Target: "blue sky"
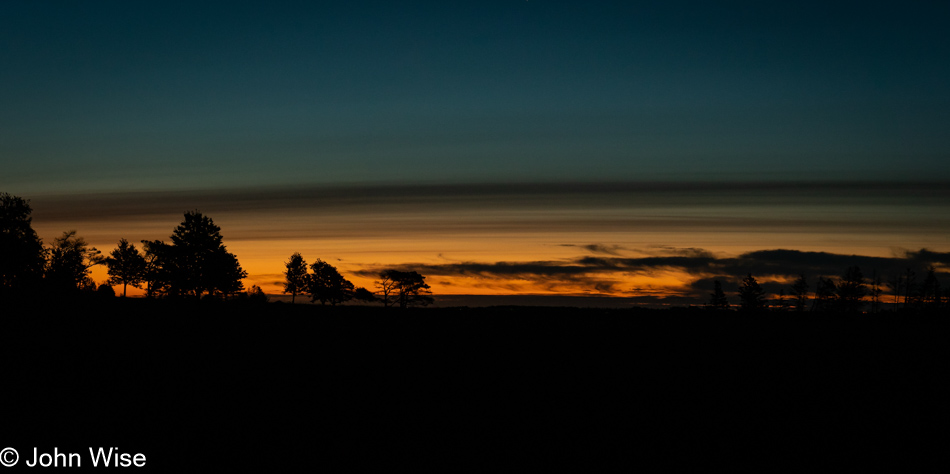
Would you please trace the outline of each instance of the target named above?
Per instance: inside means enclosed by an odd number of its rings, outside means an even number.
[[[710,278],[743,276],[711,274],[707,267],[643,267],[636,259],[689,255],[752,266],[749,254],[829,260],[809,272],[835,274],[847,259],[883,272],[913,255],[925,255],[945,273],[948,246],[946,184],[950,182],[950,43],[948,2],[602,2],[515,0],[456,2],[80,2],[0,1],[0,190],[32,200],[35,227],[45,243],[71,228],[106,252],[120,240],[165,239],[185,210],[199,209],[215,219],[249,275],[248,282],[278,293],[283,263],[292,252],[337,263],[343,273],[371,286],[370,274],[382,267],[420,268],[432,275],[436,294],[595,294],[705,298]],[[784,275],[770,275],[762,282],[783,286]]]
[[[4,2],[0,7],[0,189],[17,194],[99,191],[201,189],[291,184],[523,182],[527,181],[950,180],[950,71],[947,3],[801,2],[782,5],[762,2],[581,2],[537,0],[460,2],[160,2]]]

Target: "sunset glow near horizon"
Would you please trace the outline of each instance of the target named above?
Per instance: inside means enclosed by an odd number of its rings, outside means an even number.
[[[593,295],[640,298],[642,302],[703,303],[715,278],[731,282],[750,271],[775,291],[793,274],[839,275],[852,263],[887,278],[908,265],[950,273],[950,81],[948,4],[892,5],[804,2],[786,5],[740,2],[724,6],[695,1],[653,3],[549,1],[393,2],[359,0],[338,5],[307,2],[166,2],[150,5],[115,2],[5,2],[0,15],[0,190],[32,201],[34,228],[46,244],[70,229],[107,254],[121,240],[167,239],[185,211],[197,209],[220,225],[225,244],[249,274],[244,284],[279,294],[284,262],[295,252],[331,263],[358,286],[373,289],[373,275],[385,267],[419,270],[437,295]],[[92,278],[103,283],[106,269],[95,267]]]
[[[426,275],[435,295],[559,295],[646,298],[654,304],[674,295],[700,304],[705,289],[696,283],[711,277],[731,282],[752,271],[764,283],[787,284],[796,269],[779,267],[766,274],[758,269],[769,262],[748,259],[736,270],[721,268],[726,260],[756,251],[783,250],[876,258],[866,270],[890,277],[901,269],[899,260],[908,251],[950,251],[950,189],[930,184],[874,189],[867,185],[790,185],[754,186],[728,185],[659,187],[633,184],[589,185],[576,190],[552,185],[527,192],[517,186],[422,189],[411,188],[287,190],[253,193],[246,190],[188,195],[139,193],[40,198],[34,198],[34,226],[47,241],[64,231],[75,229],[98,249],[109,252],[122,237],[132,241],[167,239],[182,217],[172,209],[191,203],[221,226],[226,244],[249,273],[245,286],[258,285],[268,294],[281,294],[284,264],[292,253],[300,252],[310,264],[319,258],[332,264],[357,285],[372,289],[376,273],[385,268],[415,269]],[[835,258],[807,267],[811,277],[836,275],[843,270]],[[947,254],[928,262],[944,273]],[[98,282],[107,278],[102,267],[92,274]]]

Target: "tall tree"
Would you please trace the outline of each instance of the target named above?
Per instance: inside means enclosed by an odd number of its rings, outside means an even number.
[[[23,291],[36,290],[42,277],[45,263],[46,251],[31,224],[31,208],[27,200],[5,193],[0,193],[0,298],[5,294],[22,294]]]
[[[345,302],[352,298],[354,289],[354,285],[340,274],[336,268],[329,264],[319,259],[311,265],[312,273],[310,277],[309,291],[313,302],[318,300],[324,305],[329,302],[332,305]]]
[[[61,236],[55,239],[49,251],[50,257],[46,273],[46,278],[50,289],[56,292],[68,292],[92,285],[93,290],[95,286],[89,277],[91,267],[103,263],[105,259],[95,247],[90,247],[82,237],[78,237],[75,230],[66,232]]]
[[[306,263],[302,256],[299,252],[295,252],[290,258],[286,265],[284,289],[284,293],[292,293],[292,303],[294,303],[296,295],[302,293],[306,293],[309,288],[309,277]]]
[[[849,313],[860,312],[864,303],[863,299],[867,292],[867,286],[863,274],[858,266],[852,266],[847,269],[845,274],[840,280],[836,289],[836,293],[838,304],[841,310]]]
[[[146,263],[145,257],[135,248],[134,244],[131,244],[124,238],[119,241],[118,245],[105,260],[108,269],[107,271],[110,276],[109,283],[123,285],[123,297],[127,296],[127,286],[130,285],[137,287],[142,283],[145,277]]]
[[[721,281],[715,279],[713,293],[710,294],[710,300],[709,307],[713,309],[724,310],[729,308],[729,304],[726,296],[722,289]]]
[[[765,307],[764,291],[750,272],[742,281],[739,288],[739,293],[741,309],[745,311],[759,311]]]
[[[792,294],[795,298],[795,303],[796,311],[801,312],[806,308],[809,286],[804,274],[800,274],[798,279],[793,283],[792,290]]]
[[[214,224],[212,219],[196,211],[185,212],[183,223],[174,229],[171,238],[173,248],[171,252],[173,263],[172,285],[177,287],[179,292],[200,298],[203,294],[221,294],[226,296],[244,290],[241,280],[247,276],[234,255],[227,252],[218,226]]]

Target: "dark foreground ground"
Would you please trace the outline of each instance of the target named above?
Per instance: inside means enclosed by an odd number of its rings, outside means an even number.
[[[45,303],[3,307],[0,322],[3,397],[0,447],[15,447],[21,455],[20,468],[33,451],[83,452],[83,467],[88,465],[88,447],[107,446],[148,456],[145,469],[162,472],[253,467],[279,472],[290,467],[358,471],[380,463],[394,469],[456,471],[465,466],[519,471],[578,461],[585,472],[612,466],[628,470],[650,465],[674,468],[683,463],[742,468],[767,452],[767,466],[811,465],[822,455],[822,466],[841,467],[887,455],[875,445],[898,447],[906,465],[934,457],[944,469],[947,434],[950,317],[899,315],[743,315],[684,310],[653,311],[515,307],[396,310],[381,308],[203,304],[180,305],[118,299],[103,303]]]

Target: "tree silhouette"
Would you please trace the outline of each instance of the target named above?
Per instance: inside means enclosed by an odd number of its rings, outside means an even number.
[[[284,293],[292,293],[292,303],[294,303],[296,295],[300,293],[306,293],[309,288],[309,277],[306,263],[302,256],[299,252],[295,252],[290,258],[286,265],[284,289]]]
[[[928,269],[927,274],[920,287],[921,305],[927,309],[935,309],[940,307],[942,298],[941,286],[938,279],[936,277],[935,268],[931,266]]]
[[[247,272],[242,269],[235,255],[226,251],[225,247],[221,246],[212,254],[212,258],[208,267],[210,270],[210,274],[208,278],[210,285],[208,289],[209,294],[221,295],[227,297],[238,293],[244,290],[244,288],[242,280],[247,277]]]
[[[95,290],[95,284],[89,279],[90,267],[104,263],[105,259],[95,247],[90,247],[84,239],[76,236],[76,231],[72,230],[55,239],[49,251],[50,257],[46,273],[47,283],[52,290],[61,293],[67,293],[90,286]]]
[[[880,311],[881,300],[881,296],[883,293],[882,285],[883,283],[881,277],[878,275],[876,270],[874,270],[872,276],[871,284],[870,295],[872,299],[872,312],[876,313]]]
[[[314,302],[318,300],[324,305],[328,302],[332,305],[345,302],[352,298],[353,295],[354,285],[343,277],[336,268],[329,264],[319,259],[311,266],[312,272],[310,279],[309,291],[311,298]]]
[[[888,279],[888,284],[893,291],[894,298],[893,305],[894,308],[898,308],[900,303],[900,299],[901,291],[904,285],[903,279],[902,275],[898,275],[892,277]]]
[[[835,309],[836,303],[835,299],[837,292],[835,281],[829,278],[819,277],[816,287],[813,308],[816,311],[827,311]]]
[[[745,311],[757,311],[762,309],[765,305],[764,296],[765,292],[757,282],[750,272],[742,281],[739,288],[739,293],[741,309]]]
[[[209,218],[196,211],[185,213],[185,220],[174,229],[171,238],[171,245],[160,240],[142,241],[145,252],[145,269],[146,295],[150,297],[154,296],[175,297],[191,296],[199,299],[205,295],[215,295],[228,296],[236,294],[244,290],[242,279],[248,275],[241,267],[235,255],[227,252],[218,226]]]
[[[236,257],[226,251],[219,227],[209,218],[196,211],[185,212],[183,223],[175,228],[171,236],[172,244],[171,256],[173,261],[168,269],[173,270],[171,283],[175,292],[194,296],[198,298],[205,294],[221,294],[225,296],[244,290],[241,280],[247,276],[246,272],[241,268]]]
[[[431,287],[425,283],[425,277],[414,271],[410,272],[405,272],[400,280],[399,291],[400,289],[400,307],[405,308],[411,306],[426,306],[433,303],[434,299],[431,296]]]
[[[146,297],[165,296],[171,296],[173,267],[174,261],[172,253],[172,247],[160,240],[143,240],[142,242],[144,251],[145,269],[143,278],[146,284]]]
[[[268,297],[261,288],[257,285],[252,285],[250,289],[248,290],[247,295],[248,300],[255,303],[265,303],[268,301]]]
[[[384,306],[391,306],[398,303],[401,309],[413,306],[425,306],[433,302],[429,285],[425,283],[425,277],[415,271],[405,272],[394,270],[386,270],[380,273],[380,279],[375,283],[382,293]]]
[[[710,300],[709,307],[713,309],[724,310],[729,308],[729,304],[725,294],[722,289],[721,281],[715,279],[713,293],[710,294]]]
[[[36,290],[43,275],[46,253],[41,241],[31,226],[31,208],[27,200],[5,193],[0,193],[0,298],[6,294],[17,294],[27,290]]]
[[[778,310],[782,312],[787,312],[789,308],[789,303],[786,297],[785,290],[783,287],[779,292],[778,298],[778,302],[779,306]]]
[[[353,295],[353,299],[359,301],[370,303],[376,302],[377,300],[376,296],[370,291],[363,287],[359,287],[354,290]]]
[[[110,277],[109,284],[123,284],[123,297],[127,296],[127,286],[130,285],[137,287],[144,281],[146,268],[146,261],[144,256],[135,248],[134,244],[131,244],[124,238],[119,241],[118,245],[105,260]]]
[[[798,279],[794,283],[792,287],[792,294],[795,298],[795,303],[796,311],[801,312],[806,308],[809,287],[804,274],[800,274]]]
[[[916,298],[917,293],[916,278],[916,273],[911,268],[907,268],[904,275],[904,308],[908,308]]]
[[[374,282],[380,293],[380,301],[383,303],[384,307],[388,307],[392,306],[398,302],[398,288],[399,282],[393,277],[397,277],[400,272],[393,270],[387,270],[380,273],[380,279]]]
[[[106,283],[99,285],[96,289],[96,293],[97,297],[108,299],[116,296],[115,292],[111,285]]]
[[[842,311],[853,313],[860,311],[864,304],[863,298],[867,293],[867,287],[862,273],[859,267],[855,266],[851,266],[847,270],[845,274],[840,280],[836,288],[836,293],[838,305]]]

